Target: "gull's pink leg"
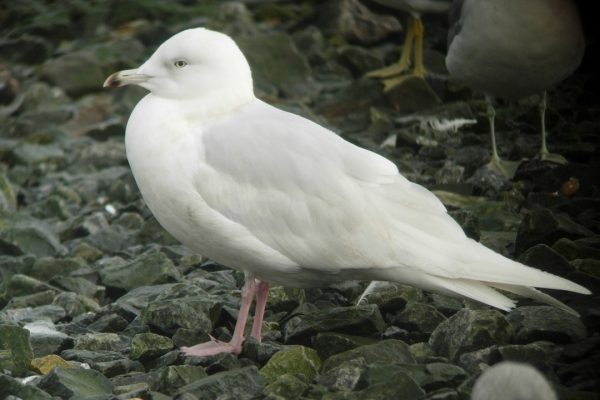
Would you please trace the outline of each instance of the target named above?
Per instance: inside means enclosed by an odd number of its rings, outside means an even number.
[[[261,340],[261,331],[265,308],[267,303],[269,290],[270,286],[268,282],[260,281],[256,292],[256,301],[254,318],[252,330],[251,334],[260,344]]]
[[[242,350],[242,344],[244,340],[244,332],[250,308],[256,294],[257,288],[255,277],[247,275],[244,286],[242,290],[242,298],[238,318],[234,330],[233,336],[229,342],[222,342],[214,339],[209,342],[203,343],[190,347],[182,347],[181,350],[186,356],[209,356],[226,352],[236,354],[240,354]]]

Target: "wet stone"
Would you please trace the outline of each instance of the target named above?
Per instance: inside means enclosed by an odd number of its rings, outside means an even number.
[[[143,311],[141,315],[143,322],[150,326],[171,334],[175,333],[180,328],[195,329],[199,331],[210,332],[221,312],[221,305],[215,301],[198,296],[175,299],[155,301],[149,304]]]
[[[281,397],[280,398],[293,400],[300,398],[308,386],[303,379],[298,378],[295,374],[284,374],[277,377],[276,380],[266,386],[265,390],[268,394]]]
[[[410,335],[418,340],[426,340],[429,336],[439,324],[446,320],[446,317],[436,310],[433,306],[422,303],[414,303],[408,306],[391,320],[393,324],[410,331]]]
[[[31,364],[31,368],[42,375],[46,375],[51,372],[54,368],[58,367],[62,367],[69,368],[70,364],[59,356],[52,354],[43,357],[37,358],[32,359]]]
[[[565,311],[549,306],[523,306],[515,309],[508,314],[507,319],[513,327],[515,333],[514,338],[514,342],[521,344],[525,344],[537,341],[549,341],[555,343],[572,343],[580,341],[587,337],[587,331],[582,321],[577,317]]]
[[[365,345],[374,343],[376,339],[371,339],[360,336],[355,336],[332,332],[323,332],[316,335],[313,341],[313,346],[317,351],[321,359],[326,359],[333,355]]]
[[[121,337],[114,333],[87,333],[76,338],[74,349],[77,350],[102,351],[114,351],[119,352],[129,347],[127,342],[124,337]]]
[[[38,320],[27,324],[23,327],[28,330],[30,335],[30,341],[35,357],[42,357],[51,354],[56,354],[65,348],[72,345],[73,339],[68,335],[57,330],[54,324],[50,321]]]
[[[30,342],[30,338],[29,331],[18,326],[2,324],[0,326],[0,370],[6,370],[11,371],[14,375],[19,376],[27,371],[30,365],[33,354]]]
[[[526,215],[519,228],[515,245],[517,254],[520,254],[530,247],[536,244],[545,244],[550,246],[560,238],[567,238],[572,240],[584,237],[592,236],[593,232],[562,214],[553,213],[550,209],[533,209],[530,214]]]
[[[315,378],[321,366],[321,361],[316,351],[310,348],[302,346],[290,346],[274,354],[263,368],[261,368],[260,372],[266,380],[270,383],[274,382],[278,377],[284,374],[295,374],[309,384]]]
[[[172,366],[169,366],[163,369],[160,373],[158,380],[157,390],[166,394],[171,395],[175,393],[179,388],[204,378],[208,376],[207,375],[203,368],[199,366],[183,365],[176,365]]]
[[[142,333],[136,335],[132,338],[130,356],[134,360],[146,361],[160,356],[166,353],[173,348],[173,343],[170,338],[152,333]]]
[[[183,395],[187,393],[193,394],[199,400],[215,400],[218,398],[233,398],[241,400],[248,400],[260,395],[262,393],[266,383],[256,367],[251,366],[228,371],[220,372],[202,379],[196,381],[180,388],[176,393],[175,399],[183,399]]]
[[[539,244],[531,247],[522,253],[516,260],[528,266],[530,266],[561,276],[565,276],[575,271],[575,267],[568,262],[564,257],[547,245],[543,244]]]
[[[373,44],[393,33],[398,32],[402,29],[401,25],[395,17],[388,15],[381,15],[373,13],[365,6],[357,0],[344,0],[340,1],[328,1],[322,8],[319,13],[319,23],[326,34],[333,34],[341,36],[350,43]]]
[[[98,371],[91,369],[71,368],[57,367],[42,379],[38,387],[52,395],[64,398],[69,398],[73,397],[80,398],[91,398],[94,396],[99,396],[111,394],[114,387],[112,383]]]
[[[459,358],[461,354],[477,350],[496,344],[507,344],[512,335],[512,330],[511,326],[501,313],[495,310],[473,310],[463,309],[436,327],[429,340],[429,343],[434,352],[451,360],[455,360]]]
[[[338,366],[345,361],[362,358],[368,363],[376,362],[389,363],[403,363],[412,364],[415,362],[413,357],[407,344],[401,341],[393,339],[389,339],[374,343],[375,344],[366,345],[334,355],[325,360],[322,367],[322,371],[325,372]]]
[[[329,369],[319,376],[318,382],[328,388],[347,391],[355,389],[360,379],[367,367],[367,362],[364,358],[360,357],[354,359],[346,360],[339,363],[336,366]]]
[[[0,372],[0,398],[15,400],[19,399],[36,400],[53,400],[52,396],[44,391],[34,386],[21,383],[19,380],[4,374]]]
[[[181,275],[172,262],[164,253],[156,252],[158,253],[146,253],[141,255],[131,262],[124,265],[116,265],[112,267],[105,268],[100,271],[101,278],[104,285],[125,290],[130,290],[142,286],[174,282],[181,280]]]
[[[257,362],[262,365],[271,359],[273,355],[283,349],[284,346],[276,342],[262,340],[260,343],[254,338],[251,336],[246,338],[243,344],[243,349],[242,356]],[[193,344],[200,343],[209,339],[204,337],[203,340],[195,340]]]
[[[97,311],[100,307],[96,301],[80,294],[69,292],[59,293],[53,300],[53,304],[64,310],[66,316],[73,318],[90,311]]]
[[[360,335],[368,335],[382,332],[385,324],[377,306],[373,305],[363,305],[354,307],[335,307],[322,310],[318,310],[312,313],[292,318],[285,326],[285,339],[286,343],[308,343],[311,337],[320,332],[333,331],[343,333],[350,333]]]

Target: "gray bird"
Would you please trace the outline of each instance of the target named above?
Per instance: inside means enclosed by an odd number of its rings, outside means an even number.
[[[541,158],[557,162],[567,162],[561,156],[549,153],[546,144],[545,114],[546,108],[546,90],[554,86],[573,73],[582,60],[585,44],[581,23],[576,5],[573,0],[454,0],[449,11],[450,27],[448,38],[448,52],[446,58],[446,66],[453,77],[484,93],[488,102],[487,108],[492,144],[492,159],[489,166],[510,177],[517,166],[501,161],[497,151],[494,124],[495,112],[492,102],[495,97],[514,100],[541,93],[539,107],[542,139]]]
[[[410,16],[408,22],[403,46],[401,56],[398,62],[382,69],[369,72],[366,76],[374,78],[383,78],[384,90],[387,91],[395,87],[408,77],[413,76],[424,78],[425,70],[423,63],[423,47],[424,27],[421,18],[421,14],[426,13],[443,13],[447,12],[450,6],[450,0],[372,0],[378,3],[388,7],[408,12]]]

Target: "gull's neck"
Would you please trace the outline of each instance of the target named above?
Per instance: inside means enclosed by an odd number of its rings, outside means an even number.
[[[155,100],[160,102],[164,101],[174,105],[180,114],[186,119],[188,123],[201,123],[208,122],[227,115],[234,112],[240,108],[256,99],[252,90],[237,90],[223,90],[206,93],[190,98],[176,99],[164,98],[153,94],[149,95]]]

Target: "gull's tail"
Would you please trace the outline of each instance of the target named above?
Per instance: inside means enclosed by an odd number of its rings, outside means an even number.
[[[517,302],[497,290],[515,294],[557,307],[574,315],[579,315],[576,311],[551,296],[536,289],[543,288],[564,290],[584,294],[591,294],[589,290],[578,284],[566,279],[522,264],[511,260],[495,252],[476,242],[472,241],[463,250],[467,250],[471,255],[468,260],[463,257],[454,259],[454,267],[444,277],[439,274],[434,274],[433,270],[428,271],[422,270],[418,271],[392,268],[386,271],[381,275],[382,279],[410,284],[428,290],[456,297],[470,298],[497,308],[507,311],[513,308]],[[365,302],[371,293],[377,291],[379,281],[372,281],[358,299],[359,304]]]

